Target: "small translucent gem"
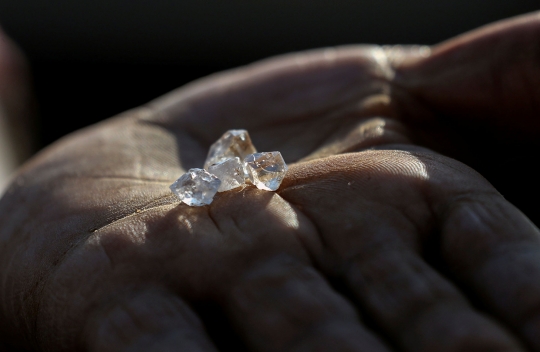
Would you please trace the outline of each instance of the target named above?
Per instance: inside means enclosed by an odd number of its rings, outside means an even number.
[[[213,165],[209,167],[208,171],[217,177],[221,180],[221,185],[218,190],[218,192],[222,192],[236,188],[242,186],[245,182],[245,172],[243,163],[238,157],[234,157]]]
[[[265,190],[274,191],[278,189],[286,174],[288,168],[280,152],[275,151],[273,152],[255,153],[248,156],[244,159],[249,178],[251,181],[257,188]]]
[[[215,176],[202,169],[193,168],[183,175],[170,186],[171,191],[183,202],[190,206],[201,206],[210,204],[212,202],[213,198],[221,184],[221,181]]]
[[[248,131],[240,129],[241,130],[229,130],[217,141],[211,146],[206,160],[204,165],[204,169],[209,170],[210,166],[224,161],[230,158],[238,157],[241,161],[250,154],[257,152],[251,141]]]

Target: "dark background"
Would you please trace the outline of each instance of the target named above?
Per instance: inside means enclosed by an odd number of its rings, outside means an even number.
[[[305,1],[258,0],[240,1],[206,0],[202,1],[127,0],[0,0],[0,22],[8,34],[14,38],[29,58],[32,69],[40,119],[38,133],[40,148],[67,133],[141,104],[201,76],[276,54],[317,47],[355,43],[395,44],[399,43],[432,44],[487,23],[538,9],[539,0],[462,0],[354,1],[350,0],[328,1],[315,0]]]

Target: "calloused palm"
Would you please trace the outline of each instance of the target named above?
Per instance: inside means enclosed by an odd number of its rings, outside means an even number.
[[[476,172],[461,163],[409,142],[417,137],[433,148],[448,150],[444,140],[429,141],[421,134],[412,136],[410,126],[420,131],[455,123],[432,112],[440,110],[457,119],[482,120],[492,110],[460,84],[464,74],[473,83],[483,72],[474,55],[470,54],[470,70],[447,68],[465,53],[485,50],[484,41],[516,41],[515,27],[539,25],[537,14],[527,21],[520,19],[443,45],[430,56],[425,48],[388,48],[357,46],[294,54],[206,78],[136,110],[68,136],[26,164],[0,203],[0,333],[14,344],[38,350],[161,351],[210,351],[232,347],[260,351],[522,351],[527,347],[540,351],[540,235],[538,229]],[[291,167],[278,193],[260,191],[251,186],[219,194],[209,207],[189,207],[176,201],[167,186],[190,167],[201,167],[210,144],[231,127],[248,129],[259,151],[280,150]],[[511,107],[505,112],[497,110],[499,120],[510,119]],[[524,62],[535,59],[530,53],[522,55]],[[517,41],[529,49],[533,42]]]

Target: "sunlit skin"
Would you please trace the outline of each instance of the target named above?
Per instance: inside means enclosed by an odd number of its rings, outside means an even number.
[[[66,137],[26,163],[0,203],[0,337],[14,345],[46,351],[214,351],[219,350],[286,351],[540,351],[540,234],[536,226],[474,169],[490,160],[483,142],[517,155],[535,155],[513,143],[518,138],[538,144],[540,100],[540,15],[533,14],[475,31],[431,48],[359,46],[318,50],[275,58],[197,81],[148,104]],[[280,151],[289,165],[288,175],[275,193],[249,186],[218,194],[210,206],[188,207],[173,196],[168,186],[189,168],[203,166],[209,146],[228,129],[247,128],[258,151]],[[535,191],[516,177],[505,180],[519,190]]]
[[[21,163],[30,156],[33,145],[31,137],[33,133],[32,128],[31,114],[32,108],[27,71],[27,65],[23,56],[10,39],[5,36],[0,27],[0,191],[3,191],[10,181],[10,176]]]

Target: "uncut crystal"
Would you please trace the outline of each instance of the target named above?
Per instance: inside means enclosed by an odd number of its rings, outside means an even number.
[[[209,167],[208,171],[217,177],[221,180],[221,185],[218,190],[218,192],[222,192],[236,188],[242,186],[245,182],[245,172],[243,163],[238,157],[234,157],[213,165]]]
[[[286,174],[288,168],[280,152],[275,151],[273,152],[255,153],[248,156],[244,159],[249,178],[251,181],[257,188],[265,190],[274,191],[278,189]]]
[[[221,181],[215,176],[202,169],[193,168],[183,175],[170,186],[171,191],[183,202],[190,206],[201,206],[210,204],[212,202],[213,198],[221,184]]]
[[[238,157],[241,161],[250,154],[257,152],[251,141],[249,134],[246,130],[238,129],[240,130],[229,130],[217,141],[211,146],[206,160],[204,165],[204,169],[209,170],[210,166],[224,161],[230,158]]]

